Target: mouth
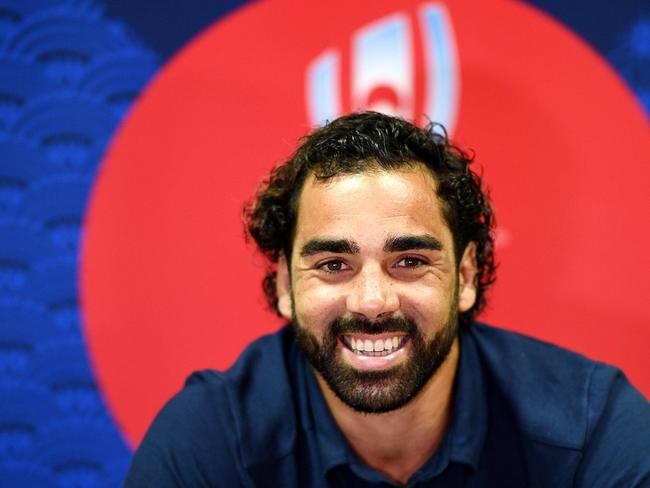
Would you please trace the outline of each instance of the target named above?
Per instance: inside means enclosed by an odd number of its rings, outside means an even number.
[[[402,349],[408,341],[408,335],[391,333],[386,334],[378,334],[374,335],[368,334],[345,334],[341,336],[341,341],[345,347],[356,355],[360,356],[375,357],[383,357],[388,356]]]

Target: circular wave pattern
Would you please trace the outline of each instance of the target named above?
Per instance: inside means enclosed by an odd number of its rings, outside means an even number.
[[[102,10],[90,1],[14,1],[3,1],[0,11],[0,234],[0,346],[0,458],[0,481],[7,486],[119,486],[128,466],[131,452],[109,417],[89,365],[82,336],[77,291],[77,258],[85,206],[99,161],[119,121],[159,65],[157,57],[133,38],[121,24],[104,19]]]

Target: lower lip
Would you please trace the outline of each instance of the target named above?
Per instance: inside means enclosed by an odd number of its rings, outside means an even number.
[[[385,356],[368,356],[355,353],[351,350],[341,341],[339,341],[339,347],[341,350],[341,357],[346,363],[358,370],[374,371],[387,369],[396,366],[402,361],[406,354],[406,350],[410,345],[410,341],[407,339],[406,343],[399,349]]]

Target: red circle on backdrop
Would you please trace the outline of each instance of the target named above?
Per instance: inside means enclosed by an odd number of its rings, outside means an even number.
[[[158,409],[178,389],[192,369],[228,367],[250,340],[278,328],[280,321],[265,310],[259,283],[263,273],[262,259],[244,244],[241,207],[266,172],[291,153],[298,138],[311,127],[305,101],[305,71],[312,59],[329,48],[348,53],[351,36],[361,27],[398,12],[415,22],[425,1],[298,3],[282,0],[252,4],[222,19],[190,43],[158,74],[122,125],[107,154],[87,214],[82,265],[82,299],[89,353],[108,406],[127,439],[137,444]],[[621,366],[647,396],[650,392],[650,377],[647,372],[648,317],[644,271],[650,268],[646,249],[650,244],[645,215],[650,144],[647,121],[637,101],[612,69],[586,44],[560,24],[524,4],[498,1],[477,3],[463,0],[446,5],[455,36],[459,68],[459,103],[454,136],[459,143],[474,148],[491,188],[499,220],[499,277],[486,320],[545,339]]]

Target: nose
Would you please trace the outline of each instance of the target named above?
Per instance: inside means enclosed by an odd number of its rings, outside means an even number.
[[[351,283],[351,289],[347,297],[347,310],[353,314],[362,315],[371,320],[394,313],[399,309],[399,300],[391,278],[382,268],[379,264],[372,263],[363,267]]]

